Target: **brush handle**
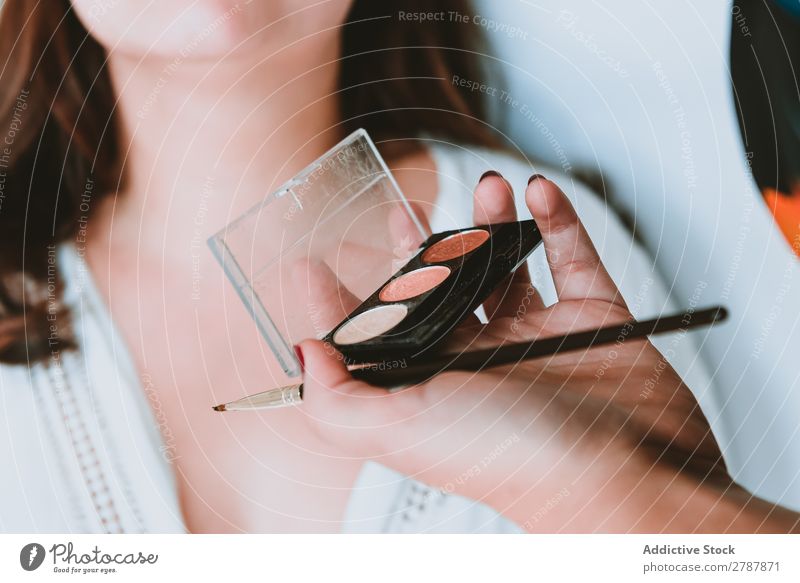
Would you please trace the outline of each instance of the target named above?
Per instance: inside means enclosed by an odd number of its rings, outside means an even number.
[[[623,324],[525,342],[507,344],[492,348],[454,354],[438,355],[431,359],[402,368],[393,363],[379,363],[351,371],[353,377],[373,385],[389,388],[424,382],[437,374],[450,370],[469,371],[479,371],[485,368],[507,365],[527,360],[619,342],[641,339],[651,335],[706,326],[725,320],[728,314],[724,307],[716,306],[698,311],[689,311],[643,321],[629,321]]]

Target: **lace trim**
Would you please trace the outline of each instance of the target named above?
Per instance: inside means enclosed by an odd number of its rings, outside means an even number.
[[[36,414],[41,417],[44,428],[45,434],[50,443],[48,450],[57,453],[52,457],[61,475],[61,486],[66,489],[66,497],[71,507],[75,523],[71,520],[66,520],[67,524],[72,525],[77,523],[78,528],[74,529],[78,532],[86,532],[88,528],[87,523],[87,517],[79,495],[75,488],[75,483],[65,463],[67,456],[62,443],[56,436],[54,429],[55,425],[50,413],[48,405],[51,400],[46,397],[42,384],[39,380],[40,374],[47,376],[46,365],[37,364],[34,369],[36,374],[31,374],[31,380],[36,406]],[[43,383],[48,387],[48,383]]]
[[[425,531],[425,522],[438,505],[439,508],[446,503],[448,495],[440,490],[432,488],[415,480],[407,479],[398,495],[396,506],[390,514],[383,532],[403,532],[416,533]]]
[[[55,364],[48,362],[45,369],[50,381],[49,385],[53,390],[53,395],[61,415],[61,420],[70,439],[71,448],[76,457],[81,475],[90,495],[91,502],[104,531],[108,533],[124,533],[120,516],[115,504],[103,466],[81,412],[73,386],[63,364]]]

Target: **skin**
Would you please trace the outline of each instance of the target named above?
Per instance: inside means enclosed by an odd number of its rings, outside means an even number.
[[[339,357],[319,341],[305,341],[300,346],[305,362],[304,405],[318,421],[318,431],[357,455],[371,458],[428,483],[485,502],[531,532],[797,532],[800,516],[753,497],[733,483],[725,471],[719,449],[694,396],[649,341],[633,341],[475,373],[447,371],[428,382],[393,393],[353,380]],[[449,351],[481,347],[624,322],[632,318],[567,198],[554,183],[540,177],[528,186],[525,200],[542,233],[559,300],[549,308],[530,296],[531,286],[526,272],[520,272],[486,303],[489,324],[468,323],[451,343]],[[515,220],[509,186],[500,177],[485,178],[475,190],[476,223]]]
[[[109,54],[109,68],[119,99],[117,112],[124,139],[127,182],[117,195],[93,206],[86,252],[88,267],[157,410],[162,433],[168,438],[184,518],[191,532],[338,532],[351,486],[365,458],[373,457],[433,482],[459,476],[484,446],[510,435],[500,424],[485,425],[485,400],[479,390],[470,393],[480,432],[455,452],[448,452],[447,431],[461,431],[443,407],[424,406],[421,412],[438,412],[440,420],[420,415],[411,399],[400,424],[416,418],[422,433],[374,431],[375,451],[360,451],[352,436],[364,432],[342,407],[320,405],[327,398],[350,397],[338,392],[339,376],[327,392],[317,391],[307,407],[229,419],[212,413],[209,406],[282,381],[250,319],[202,242],[340,139],[335,88],[339,43],[336,25],[343,22],[349,3],[345,0],[318,3],[308,0],[268,2],[194,1],[153,2],[73,0],[76,13]],[[557,448],[558,443],[574,443],[572,434],[543,450],[559,463],[551,467],[539,456],[516,465],[510,453],[536,433],[526,428],[515,447],[478,480],[471,480],[464,493],[488,501],[520,523],[549,496],[568,474],[550,479],[562,465],[591,471],[605,464],[580,465],[577,461]],[[435,168],[428,154],[424,153],[388,161],[404,191],[413,193],[423,212],[429,211],[436,198]],[[477,210],[486,219],[507,214],[507,203],[483,187],[476,192]],[[415,445],[428,434],[431,460],[397,453],[401,435]],[[564,504],[537,528],[578,529],[564,514],[571,506]],[[530,408],[513,400],[494,406],[528,420]],[[558,420],[557,411],[539,402],[539,428],[548,436],[546,419]],[[441,384],[441,393],[431,393],[434,404],[461,394]],[[371,411],[360,423],[376,424],[389,412]],[[667,431],[655,405],[648,408],[650,421]],[[623,308],[597,305],[596,319],[610,311],[621,317]],[[597,470],[598,480],[589,483],[582,474],[579,484],[608,484],[608,476]],[[562,430],[584,432],[585,426],[571,418]],[[642,477],[641,467],[626,464],[625,476]],[[202,278],[199,296],[193,299],[196,265]],[[512,467],[524,470],[527,478],[514,481]],[[707,495],[705,508],[717,506],[714,491]],[[681,411],[690,410],[689,399],[680,394]],[[338,411],[342,416],[337,424],[325,417]],[[671,425],[679,425],[680,415],[671,415]],[[307,351],[315,367],[314,344]],[[548,487],[528,488],[543,479]],[[451,380],[460,389],[466,379]],[[672,483],[668,491],[683,494]]]
[[[195,1],[146,2],[74,0],[74,10],[109,54],[109,65],[117,95],[127,182],[119,192],[92,207],[86,255],[90,273],[111,315],[156,412],[174,468],[183,516],[190,532],[337,532],[362,460],[349,457],[338,445],[312,430],[314,423],[302,409],[233,418],[213,413],[209,406],[286,380],[204,241],[341,139],[336,96],[339,44],[338,23],[345,22],[348,0],[271,2]],[[388,160],[405,192],[414,192],[425,211],[435,202],[437,187],[434,164],[425,150],[405,158]],[[201,33],[213,24],[213,34]]]

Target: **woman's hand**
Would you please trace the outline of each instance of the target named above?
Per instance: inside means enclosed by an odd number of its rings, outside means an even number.
[[[533,529],[531,503],[543,505],[560,492],[570,492],[569,504],[565,503],[559,525],[573,520],[573,529],[600,528],[605,520],[615,525],[616,504],[623,505],[644,475],[658,476],[662,487],[645,497],[654,501],[681,469],[690,469],[700,479],[721,474],[721,456],[696,401],[661,355],[647,341],[623,341],[618,344],[478,372],[445,372],[426,383],[393,393],[353,380],[342,361],[320,342],[306,340],[300,347],[304,360],[305,408],[326,440],[338,443],[344,454],[373,459],[430,484],[487,502]],[[627,321],[632,318],[565,194],[541,176],[528,183],[526,202],[541,231],[559,301],[547,309],[538,297],[523,268],[485,303],[489,324],[468,323],[455,333],[448,350],[468,350],[513,341],[549,336]],[[516,220],[510,186],[498,175],[482,179],[475,192],[475,223],[482,224]],[[593,497],[602,504],[588,510],[582,506]],[[534,527],[552,530],[552,522],[536,523]],[[667,459],[672,465],[656,463]]]

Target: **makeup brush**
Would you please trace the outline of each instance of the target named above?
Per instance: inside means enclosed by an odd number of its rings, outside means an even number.
[[[409,366],[400,367],[395,363],[383,363],[365,364],[350,370],[353,377],[379,387],[392,388],[421,383],[444,371],[478,371],[487,368],[512,364],[523,361],[617,342],[621,343],[657,334],[691,329],[714,324],[726,320],[728,313],[724,307],[716,306],[698,311],[689,311],[638,322],[634,320],[616,325],[524,342],[504,344],[491,348],[459,353],[438,355],[428,360],[415,362]],[[239,411],[278,408],[302,403],[303,384],[296,384],[272,389],[231,402],[213,407],[214,411]]]

